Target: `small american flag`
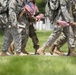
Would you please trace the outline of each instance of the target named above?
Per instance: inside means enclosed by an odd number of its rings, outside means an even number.
[[[37,11],[38,13],[38,9],[36,5],[30,2],[28,3],[23,7],[27,10],[27,13],[28,11],[30,15],[35,15],[36,13]]]

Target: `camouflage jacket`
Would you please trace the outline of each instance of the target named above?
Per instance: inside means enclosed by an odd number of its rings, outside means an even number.
[[[71,18],[68,12],[68,11],[66,6],[66,1],[65,0],[49,0],[50,2],[49,2],[49,6],[47,6],[48,5],[48,1],[47,1],[47,4],[46,7],[49,7],[50,6],[50,8],[48,8],[48,9],[46,8],[47,10],[49,10],[49,14],[52,21],[54,22],[59,19],[60,16],[62,17],[62,20],[65,20],[66,22],[70,22],[71,21]],[[58,4],[57,8],[55,8],[55,10],[53,9],[52,11],[51,7],[54,8],[54,5],[56,5],[56,1],[58,1],[59,4]],[[51,5],[53,5],[51,6]],[[55,6],[56,7],[56,6]],[[46,11],[47,12],[47,11]]]
[[[76,0],[72,0],[72,5],[73,15],[75,15],[76,17]]]
[[[24,18],[19,21],[17,20],[19,19],[17,19],[19,15],[18,15],[21,9],[22,9],[26,2],[26,0],[9,0],[9,21],[10,25],[14,26],[18,25],[19,22],[24,23],[22,24],[26,24],[22,21],[26,20],[26,18]]]
[[[7,10],[7,0],[0,0],[0,12],[1,14],[6,12]]]
[[[76,0],[67,0],[66,2],[67,4],[66,5],[68,9],[68,11],[73,20],[74,20],[75,17],[76,19]]]

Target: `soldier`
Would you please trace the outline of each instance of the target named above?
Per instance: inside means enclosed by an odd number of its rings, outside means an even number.
[[[29,33],[28,35],[29,31],[29,23],[26,17],[24,16],[23,16],[20,18],[18,18],[20,10],[22,9],[23,5],[25,5],[25,0],[9,0],[8,3],[8,8],[9,6],[8,11],[9,9],[8,18],[9,18],[8,23],[8,28],[5,29],[4,42],[2,47],[2,51],[1,55],[7,55],[7,53],[5,52],[7,52],[10,45],[13,39],[14,41],[14,45],[16,52],[17,55],[20,55],[21,53],[21,43],[22,39],[21,34],[24,29],[26,31],[25,35],[27,38],[25,39],[29,39],[28,38]]]
[[[7,12],[7,0],[0,0],[0,25],[3,29],[4,32],[4,27],[7,28],[8,19],[6,18],[8,17]]]
[[[0,0],[0,25],[4,31],[4,27],[8,26],[7,25],[8,20],[7,19],[7,0]]]
[[[29,32],[29,36],[32,40],[35,50],[35,55],[37,52],[38,47],[39,49],[39,41],[34,28],[33,25],[33,24],[30,20]],[[23,53],[27,53],[28,55],[28,53],[25,49],[26,45],[27,41],[26,43],[27,39],[26,40],[27,35],[25,38],[25,30],[23,30],[22,33],[22,45],[21,50]],[[10,52],[13,53],[14,48],[13,47],[13,43],[10,47]],[[27,0],[27,4],[29,2],[34,2],[35,4],[35,0],[30,0],[28,2]],[[38,12],[39,12],[39,11],[38,10]]]
[[[75,46],[74,44],[74,35],[71,26],[63,27],[62,26],[55,26],[54,31],[49,37],[48,40],[45,42],[45,44],[40,48],[37,51],[39,54],[43,55],[45,50],[47,47],[51,46],[59,36],[61,33],[63,31],[66,37],[67,37],[68,47],[70,51],[73,51]],[[58,18],[59,18],[59,20],[63,20],[66,21],[67,23],[70,23],[71,22],[71,18],[67,10],[67,8],[66,8],[66,3],[65,0],[49,0],[50,2],[49,2],[49,5],[50,5],[50,10],[53,10],[51,11],[52,15],[50,14],[51,16],[50,16],[51,17],[50,20],[52,20],[53,22],[55,21],[56,22],[56,20],[58,20]],[[72,40],[70,41],[70,40]],[[59,16],[59,17],[58,17]],[[57,18],[56,18],[57,17]]]
[[[33,25],[30,25],[29,28],[29,36],[32,40],[34,46],[33,46],[35,50],[35,54],[37,54],[37,50],[39,47],[39,42],[36,32],[35,31],[37,30],[35,30]],[[11,43],[9,50],[11,54],[14,54],[14,43],[12,41],[12,45]],[[26,54],[30,54],[24,49],[26,48],[20,50],[22,51],[22,52]],[[25,33],[25,32],[24,31],[24,33]],[[25,37],[24,38],[25,40]],[[23,41],[24,43],[24,40]],[[25,45],[25,47],[26,47],[26,46]],[[22,46],[22,48],[23,48],[23,47]]]
[[[37,7],[35,3],[37,1],[35,0],[31,0],[25,5],[24,9],[20,15],[20,18],[25,12],[26,11],[29,16],[30,17],[28,17],[31,25],[33,25],[32,23],[35,23],[36,21],[44,19],[44,15],[39,13],[38,7]],[[31,30],[30,32],[29,36],[33,39],[32,42],[33,40],[35,50],[35,54],[36,54],[38,47],[39,49],[38,40],[34,31],[32,34]],[[34,28],[31,26],[29,27],[30,31],[31,29],[30,30],[31,27]],[[36,41],[37,39],[37,43]],[[26,9],[26,10],[25,11],[25,9]],[[33,36],[33,34],[34,34],[34,35]],[[32,35],[32,36],[31,37],[31,35]]]
[[[5,28],[9,26],[7,24],[8,22],[8,17],[7,4],[7,0],[0,0],[1,4],[0,2],[0,25],[3,32],[5,31],[3,30],[7,29]]]
[[[39,41],[34,28],[33,25],[33,24],[30,20],[29,32],[29,36],[32,40],[34,47],[35,51],[35,55],[37,52],[38,47],[39,49]],[[36,0],[30,0],[26,2],[31,2],[35,4],[36,2]],[[36,10],[37,13],[39,13],[38,7]],[[31,9],[32,9],[32,8],[31,7]],[[26,47],[26,46],[25,45],[25,47]]]
[[[35,54],[37,54],[37,50],[39,47],[39,40],[37,36],[36,31],[33,25],[30,25],[29,28],[29,36],[32,40],[34,49],[35,49]]]
[[[76,21],[76,10],[75,6],[76,4],[76,0],[67,0],[67,7],[70,14],[74,21],[75,23]],[[60,46],[61,47],[66,43],[67,39],[64,35],[61,37],[55,42],[50,50],[51,54],[54,50],[58,49],[56,50],[60,50]],[[75,35],[74,34],[75,40],[75,46],[76,44],[76,26],[72,26],[73,28],[74,33]],[[67,54],[71,56],[72,56],[72,53]]]
[[[34,25],[30,25],[29,28],[29,36],[32,40],[34,46],[33,46],[35,50],[35,54],[37,54],[37,50],[39,47],[39,41],[35,31],[36,31],[33,26]],[[12,45],[11,43],[9,50],[11,53],[12,54],[14,54],[14,43],[12,41]],[[22,47],[21,51],[26,54],[30,54],[24,49],[26,48],[22,49],[24,48]],[[24,36],[23,43],[25,38]],[[25,32],[24,31],[24,33],[25,33]],[[26,46],[25,45],[25,47],[26,47]]]

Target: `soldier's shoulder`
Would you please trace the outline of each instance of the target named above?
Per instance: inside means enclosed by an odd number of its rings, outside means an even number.
[[[66,1],[64,0],[59,0],[60,4],[62,5],[66,5]]]
[[[9,2],[9,5],[14,6],[12,5],[16,5],[17,1],[15,0],[9,0],[8,4]]]
[[[16,3],[18,1],[16,0],[9,0],[9,3]]]

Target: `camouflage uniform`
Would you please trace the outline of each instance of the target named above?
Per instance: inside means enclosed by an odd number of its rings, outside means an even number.
[[[74,20],[75,23],[76,21],[76,11],[74,11],[75,7],[74,9],[75,6],[74,5],[76,4],[76,0],[67,0],[67,4],[68,12],[70,10],[69,7],[73,8],[72,9],[71,11],[72,13],[75,12],[75,14],[72,14],[72,16]],[[54,44],[58,46],[59,49],[61,47],[66,43],[67,39],[65,36],[61,36]],[[76,26],[74,26],[72,27],[75,35],[75,48],[76,46]],[[70,7],[70,5],[71,5],[71,6]]]
[[[76,22],[76,0],[70,0],[70,1],[68,0],[68,2],[67,3],[70,4],[71,6],[68,6],[68,9],[69,9],[68,11],[70,12],[71,16],[73,19],[74,22]],[[76,25],[71,28],[73,29],[73,33],[74,33],[75,47],[76,47]],[[69,7],[71,7],[71,10],[69,9]],[[70,11],[69,10],[70,10]]]
[[[5,26],[7,26],[7,22],[8,22],[7,18],[7,14],[6,10],[8,10],[1,7],[6,7],[7,5],[7,0],[2,0],[0,1],[2,5],[0,5],[0,12],[1,10],[0,15],[0,25]],[[3,9],[3,10],[2,11],[2,9]]]
[[[8,49],[12,41],[13,40],[14,40],[14,44],[15,48],[17,54],[20,54],[21,50],[21,44],[22,38],[21,33],[23,30],[26,31],[25,36],[28,36],[26,34],[30,33],[29,32],[29,23],[25,16],[22,16],[19,20],[17,19],[19,15],[20,10],[22,9],[23,5],[25,2],[25,0],[24,1],[22,0],[9,0],[8,6],[9,4],[8,8],[9,6],[9,17],[8,28],[6,28],[4,37],[4,41],[2,49],[2,51],[6,52]],[[23,25],[24,27],[25,28],[22,27]],[[21,27],[21,25],[22,25],[22,26]],[[26,37],[26,39],[27,39],[27,38]]]
[[[6,26],[8,21],[7,18],[7,13],[2,13],[4,14],[0,14],[0,25],[3,24],[1,25]]]
[[[28,20],[30,21],[29,30],[29,36],[32,40],[34,46],[33,46],[35,50],[35,55],[37,51],[37,50],[39,47],[39,41],[34,28],[32,21],[32,19]],[[27,0],[27,2],[34,2],[35,4],[35,1],[33,0]],[[25,44],[21,46],[25,46],[23,47],[22,48],[23,51],[26,46],[26,44]],[[22,42],[24,43],[24,40],[26,40],[26,38],[24,38]]]
[[[38,47],[39,49],[39,41],[35,31],[37,30],[35,30],[33,25],[30,25],[29,28],[29,36],[31,38],[34,46],[33,46],[35,50],[35,55],[37,52]],[[22,34],[22,49],[21,47],[22,52],[28,54],[28,53],[25,49],[27,41],[26,37],[27,39],[28,37],[28,36],[25,36],[25,30],[23,30],[21,36]],[[13,45],[12,43],[10,47],[10,51],[13,55],[14,54],[13,50],[14,51]],[[28,35],[28,34],[27,33],[27,35]]]
[[[73,37],[73,32],[71,26],[68,26],[68,27],[61,27],[61,26],[57,26],[57,25],[54,27],[54,32],[49,36],[48,40],[45,43],[42,47],[41,49],[38,50],[38,53],[40,53],[43,54],[44,51],[46,48],[50,46],[55,42],[55,40],[58,38],[62,31],[67,38],[68,45],[70,49],[71,47],[75,47],[75,45],[74,45],[74,37]],[[71,21],[70,15],[69,14],[66,7],[66,2],[64,0],[58,0],[59,3],[60,3],[60,8],[55,11],[56,13],[55,12],[53,16],[55,17],[55,20],[53,20],[53,23],[55,21],[56,22],[56,20],[60,19],[66,21],[66,22],[70,22]],[[57,0],[52,0],[52,2],[57,1]],[[56,4],[54,4],[55,6]],[[53,7],[52,7],[53,10]],[[72,32],[70,33],[70,32]],[[70,40],[72,40],[70,41]],[[42,49],[42,51],[41,50]],[[51,1],[51,0],[50,0]],[[51,4],[50,4],[51,5]],[[57,13],[58,13],[58,14]]]
[[[30,25],[29,28],[29,36],[32,40],[34,46],[33,46],[35,50],[35,55],[37,51],[37,50],[39,47],[39,41],[35,31],[36,31],[33,26],[34,25]],[[28,38],[28,36],[25,37],[24,33],[25,35],[25,31],[22,31],[22,49],[21,49],[23,53],[24,51],[26,46],[27,40],[26,38]]]
[[[34,49],[35,49],[35,55],[37,52],[38,47],[39,49],[39,41],[35,31],[36,31],[33,25],[33,23],[31,23],[31,25],[29,27],[29,36],[32,40]],[[36,0],[28,0],[34,3],[36,3]],[[40,10],[36,9],[37,12],[35,13],[39,13],[39,11]]]
[[[21,50],[23,53],[28,54],[28,52],[27,51],[25,51],[25,48],[28,40],[28,37],[29,37],[29,31],[28,31],[29,29],[27,28],[27,29],[24,29],[22,30],[21,35],[22,36],[22,41],[21,41]],[[28,30],[27,29],[28,29]]]
[[[34,28],[33,25],[33,24],[32,22],[30,26],[29,24],[29,37],[31,38],[34,45],[35,50],[35,54],[36,54],[38,47],[39,49],[39,43],[38,45],[39,41]],[[22,37],[22,42],[21,46],[22,44],[21,50],[22,52],[27,54],[29,53],[25,50],[26,44],[28,40],[28,30],[23,29],[21,33]],[[13,52],[12,45],[10,47],[11,51],[10,49],[11,53]]]
[[[67,39],[64,34],[62,35],[56,40],[54,44],[58,47],[58,49],[61,47],[66,43]]]
[[[39,47],[39,41],[35,31],[37,30],[35,30],[33,25],[30,25],[29,28],[29,36],[32,40],[34,46],[33,46],[35,50],[35,55],[36,53],[36,52]]]

